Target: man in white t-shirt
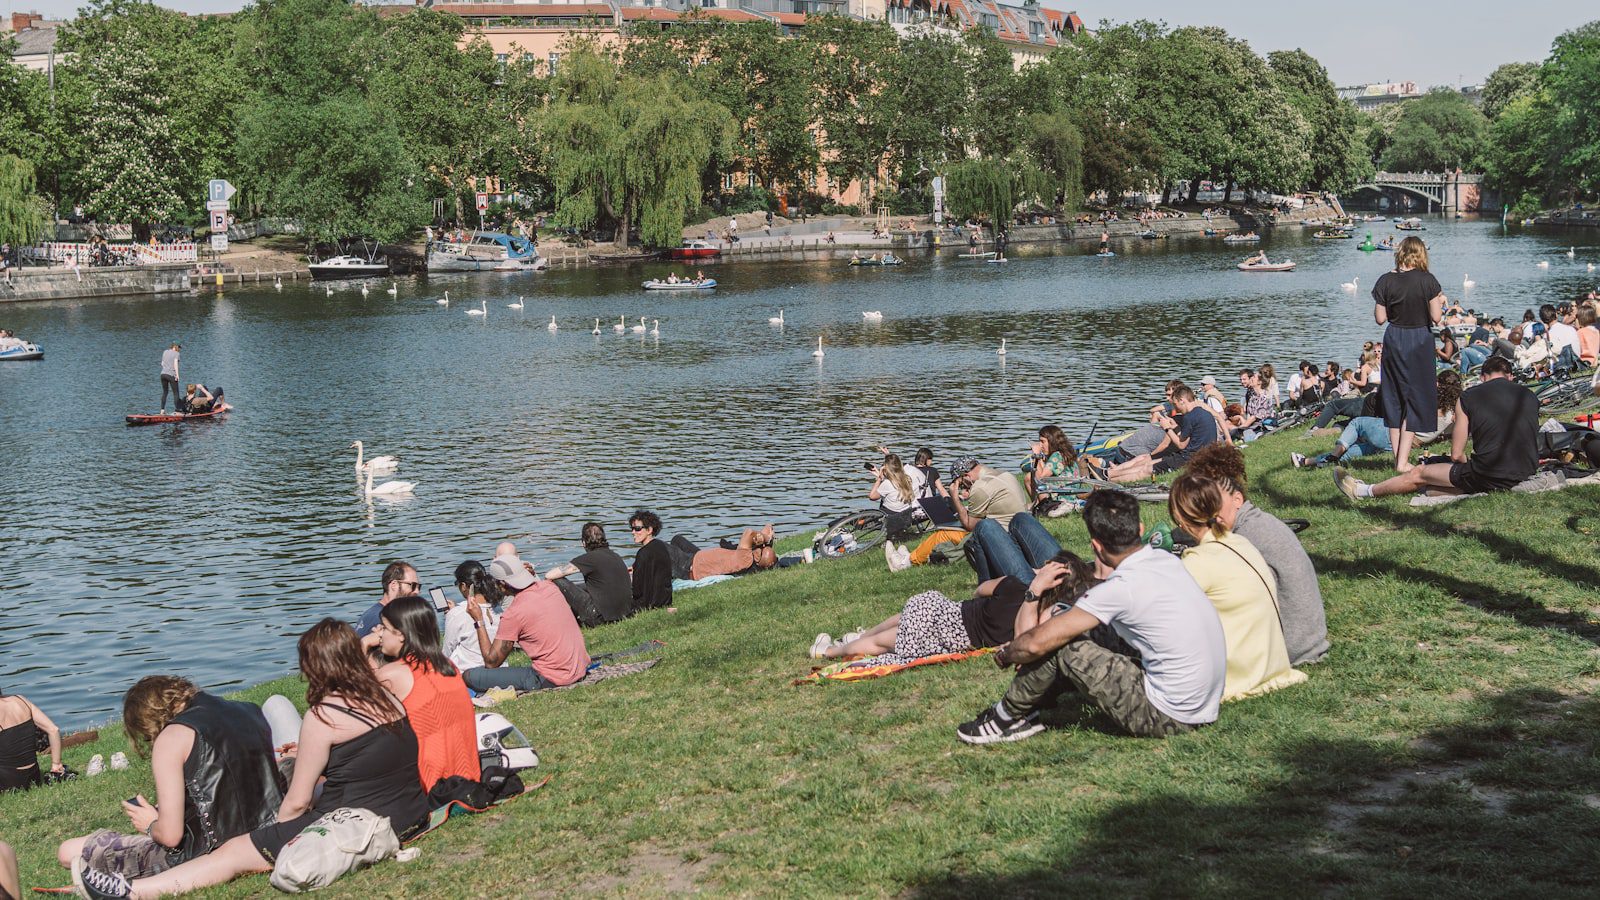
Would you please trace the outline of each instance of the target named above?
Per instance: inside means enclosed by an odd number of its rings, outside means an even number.
[[[1556,369],[1569,369],[1575,367],[1579,359],[1580,349],[1578,332],[1572,323],[1575,317],[1570,303],[1564,303],[1560,312],[1548,303],[1541,307],[1541,320],[1546,324],[1546,332],[1550,348],[1550,357],[1555,360]]]
[[[1045,730],[1037,714],[1063,694],[1076,692],[1135,737],[1163,737],[1190,731],[1217,720],[1226,675],[1226,645],[1219,614],[1176,556],[1142,544],[1137,500],[1125,492],[1101,490],[1088,495],[1083,512],[1095,557],[1109,574],[1064,613],[1041,609],[1039,624],[1016,637],[995,655],[1001,667],[1018,666],[1018,673],[1001,701],[957,728],[959,740],[981,744],[1021,740]],[[1023,603],[1041,603],[1030,591]]]

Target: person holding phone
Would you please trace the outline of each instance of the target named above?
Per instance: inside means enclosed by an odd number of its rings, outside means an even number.
[[[121,805],[136,833],[131,835],[105,829],[61,843],[57,860],[68,869],[78,865],[134,878],[147,877],[212,852],[229,839],[272,822],[287,787],[276,763],[267,720],[255,704],[225,700],[200,690],[188,679],[162,674],[141,679],[124,695],[123,726],[137,755],[150,757],[158,804],[152,804],[142,795],[130,798]]]
[[[454,574],[456,585],[463,599],[463,603],[453,604],[446,603],[442,652],[456,668],[463,671],[484,666],[480,645],[476,632],[478,623],[471,614],[469,607],[477,609],[487,639],[492,642],[497,634],[503,593],[498,582],[489,577],[482,563],[475,560],[467,560],[458,565]]]

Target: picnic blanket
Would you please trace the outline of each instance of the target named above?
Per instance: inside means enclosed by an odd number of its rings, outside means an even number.
[[[1578,477],[1571,477],[1564,468],[1555,470],[1537,472],[1524,481],[1510,488],[1511,493],[1540,493],[1561,490],[1569,486],[1600,483],[1600,472],[1585,474]],[[1442,505],[1472,498],[1488,496],[1484,493],[1467,494],[1419,494],[1411,498],[1409,505],[1416,507]]]
[[[659,662],[659,657],[635,662],[592,666],[580,680],[571,684],[545,689],[549,691],[560,691],[642,672],[651,668]]]
[[[679,579],[673,579],[672,588],[674,592],[707,586],[725,581],[738,577],[734,575],[710,575],[697,580]]]
[[[830,682],[850,682],[884,677],[896,674],[910,668],[955,662],[994,653],[996,648],[987,648],[915,658],[900,657],[892,653],[852,660],[845,660],[815,669],[810,675],[792,681],[793,685]]]

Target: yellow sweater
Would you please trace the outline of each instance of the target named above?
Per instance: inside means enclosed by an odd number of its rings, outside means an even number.
[[[1258,551],[1247,539],[1231,532],[1219,539],[1208,533],[1198,546],[1187,550],[1182,557],[1183,564],[1214,605],[1221,620],[1226,640],[1227,662],[1223,701],[1262,694],[1306,680],[1306,674],[1291,668],[1277,610],[1277,585],[1272,571]]]

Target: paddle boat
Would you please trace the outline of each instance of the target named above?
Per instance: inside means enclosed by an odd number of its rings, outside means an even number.
[[[1262,238],[1257,234],[1252,232],[1241,234],[1228,234],[1221,239],[1225,243],[1246,243],[1259,242]]]
[[[1416,217],[1403,220],[1396,220],[1395,229],[1401,231],[1421,231],[1426,229],[1421,219]]]
[[[646,290],[659,290],[686,291],[712,289],[718,285],[716,279],[686,279],[674,281],[662,279],[654,279],[643,282],[642,287]]]
[[[1241,263],[1236,266],[1240,271],[1251,272],[1284,272],[1293,271],[1297,265],[1292,261],[1286,261],[1278,263],[1250,264]]]
[[[26,361],[43,360],[44,352],[41,347],[31,342],[18,341],[0,349],[0,361]]]
[[[905,261],[892,253],[887,253],[865,257],[858,257],[854,256],[848,261],[848,266],[896,266],[903,265]]]
[[[1320,230],[1312,234],[1312,239],[1325,240],[1331,240],[1350,239],[1354,236],[1349,232],[1337,230]]]
[[[1137,236],[1143,239],[1151,240],[1160,239],[1167,236],[1165,234],[1156,232],[1154,229],[1148,229],[1137,233]]]
[[[127,426],[144,426],[162,424],[174,424],[200,420],[221,419],[225,414],[234,408],[225,402],[219,406],[206,412],[190,414],[186,413],[179,413],[143,415],[135,414],[125,416]]]
[[[720,255],[720,247],[705,240],[694,239],[684,241],[680,247],[668,249],[665,256],[672,259],[698,259],[711,258]]]

